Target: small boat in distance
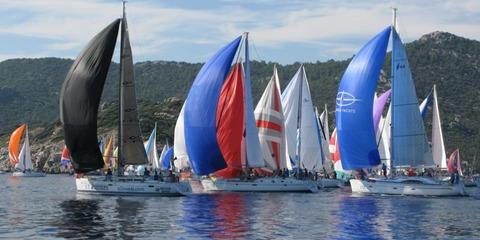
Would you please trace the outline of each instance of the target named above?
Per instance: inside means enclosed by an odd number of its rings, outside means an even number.
[[[28,126],[25,124],[23,124],[14,131],[11,135],[8,147],[9,153],[9,159],[11,164],[14,169],[13,176],[18,177],[45,177],[47,173],[41,172],[37,172],[33,171],[33,165],[31,155],[31,150],[29,141],[28,130]],[[20,144],[23,136],[24,141],[20,150]]]
[[[60,117],[64,129],[65,143],[70,151],[72,163],[76,174],[76,182],[77,192],[91,194],[124,195],[173,196],[183,196],[191,193],[190,185],[186,182],[180,182],[173,176],[124,176],[124,165],[145,165],[148,161],[140,131],[137,110],[132,56],[125,13],[125,1],[123,8],[123,17],[116,20],[95,36],[77,58],[70,69],[63,84],[60,99]],[[112,169],[108,168],[106,176],[87,176],[86,173],[99,169],[103,169],[106,164],[98,146],[97,137],[97,114],[101,96],[114,50],[120,24],[121,32],[119,94],[119,119],[117,165],[117,173],[114,177]]]

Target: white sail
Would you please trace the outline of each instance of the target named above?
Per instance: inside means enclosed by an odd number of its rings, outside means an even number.
[[[390,105],[386,116],[381,118],[379,124],[379,131],[377,131],[377,143],[381,161],[386,164],[388,170],[391,166],[390,151],[390,146],[391,138],[390,140],[391,122],[391,105]]]
[[[290,163],[286,161],[285,150],[286,145],[284,119],[278,84],[278,74],[275,66],[273,75],[271,78],[255,109],[255,118],[257,122],[258,134],[263,154],[263,158],[265,159],[266,167],[274,171],[277,170],[281,170],[289,167]]]
[[[323,166],[327,171],[328,172],[332,172],[333,170],[333,164],[330,153],[330,142],[330,137],[328,119],[328,113],[327,106],[325,103],[325,109],[319,117],[319,120],[321,124],[322,130],[321,134],[320,132],[321,138],[320,138],[322,142],[321,142],[323,157]],[[316,112],[318,116],[318,111],[316,108]]]
[[[157,126],[155,123],[155,127],[150,136],[148,140],[145,144],[145,147],[147,155],[148,161],[152,164],[152,168],[155,169],[160,169],[159,159],[157,151],[156,142],[156,132]]]
[[[432,122],[432,149],[433,159],[436,166],[442,169],[447,169],[447,163],[445,149],[441,123],[438,101],[436,89],[436,85],[434,85],[433,92],[433,109],[432,113],[433,117]]]
[[[25,164],[24,166],[25,160],[25,142],[22,146],[22,147],[19,154],[19,159],[18,163],[15,164],[15,168],[21,171],[24,171],[25,169]]]
[[[168,143],[166,143],[163,148],[159,158],[158,168],[161,169],[161,165],[163,165],[159,162],[163,161],[163,160],[168,149],[169,148]]]
[[[23,143],[19,156],[19,161],[17,165],[16,164],[16,168],[22,171],[27,170],[31,170],[33,169],[33,165],[31,157],[31,150],[29,142],[28,132],[28,128],[27,126],[25,133],[24,143]]]
[[[306,75],[305,70],[302,66],[303,81],[302,86],[301,113],[300,136],[300,156],[301,166],[309,170],[323,170],[322,157],[322,149],[320,141],[320,137],[317,125],[317,119],[315,114],[308,81]]]
[[[287,146],[286,151],[287,161],[295,162],[296,158],[297,144],[297,133],[299,113],[299,106],[300,90],[301,82],[303,77],[302,70],[301,66],[296,73],[282,93],[282,96],[281,96],[285,119],[285,126],[286,144]]]
[[[173,149],[175,157],[174,165],[176,169],[184,169],[189,167],[188,156],[188,155],[185,142],[184,127],[184,113],[185,103],[184,103],[177,119],[174,132],[174,144]]]

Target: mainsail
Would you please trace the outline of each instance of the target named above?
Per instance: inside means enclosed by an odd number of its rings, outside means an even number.
[[[287,146],[286,151],[287,160],[295,164],[296,168],[300,164],[297,162],[297,135],[299,115],[300,103],[299,101],[300,97],[299,97],[301,90],[301,78],[303,78],[302,67],[300,67],[294,76],[290,81],[282,93],[281,97],[285,120],[285,128],[286,142]]]
[[[22,146],[21,150],[19,154],[19,160],[17,166],[16,164],[16,168],[23,171],[27,170],[31,170],[33,169],[33,165],[31,157],[31,151],[29,142],[28,131],[28,127],[26,127],[25,133],[24,142]]]
[[[341,156],[342,165],[344,169],[350,170],[375,166],[380,163],[380,157],[377,148],[373,118],[373,104],[374,96],[381,67],[383,66],[391,28],[387,27],[366,44],[355,56],[350,63],[342,78],[337,95],[336,104],[337,135]]]
[[[423,121],[419,109],[418,101],[404,45],[401,40],[396,31],[392,29],[392,37],[393,41],[392,48],[392,114],[392,124],[391,128],[392,138],[392,143],[391,148],[393,164],[398,167],[419,166],[432,166],[433,162],[431,153],[426,136]]]
[[[255,109],[255,116],[258,129],[259,138],[263,153],[263,159],[265,159],[266,167],[272,171],[290,168],[290,161],[287,161],[284,150],[286,146],[285,135],[284,116],[280,96],[278,75],[276,67],[274,67],[274,72],[272,76]]]
[[[440,114],[438,103],[438,100],[436,88],[436,85],[434,85],[433,90],[433,109],[432,113],[433,117],[432,122],[432,148],[433,160],[435,164],[438,168],[445,169],[447,166],[446,156],[443,135],[441,123]]]
[[[65,143],[70,151],[72,158],[73,166],[76,172],[86,172],[102,168],[104,164],[103,159],[98,146],[97,137],[97,112],[106,77],[111,61],[117,36],[120,19],[117,19],[94,37],[76,59],[69,71],[63,84],[60,96],[60,118],[64,129]]]
[[[323,170],[322,155],[322,148],[320,140],[321,140],[317,122],[317,118],[314,109],[313,102],[311,97],[309,85],[304,67],[302,67],[303,80],[302,87],[301,100],[300,129],[299,131],[300,135],[299,152],[301,167],[305,168],[308,170]]]
[[[291,160],[295,160],[296,167],[305,168],[309,170],[317,170],[322,169],[322,150],[317,126],[317,122],[312,101],[308,82],[304,67],[302,65],[287,86],[282,94],[282,104],[284,109],[287,147],[287,155]]]
[[[138,117],[136,99],[134,77],[134,69],[131,49],[126,18],[124,16],[122,23],[122,40],[123,44],[121,54],[121,68],[120,107],[120,131],[121,143],[119,143],[120,147],[120,157],[119,161],[121,165],[130,164],[134,165],[145,164],[148,162],[141,135]]]

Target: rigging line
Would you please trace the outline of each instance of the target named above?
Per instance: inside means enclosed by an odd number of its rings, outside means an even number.
[[[264,59],[259,55],[255,44],[253,38],[250,39],[250,40],[252,44],[253,50],[254,48],[255,53],[257,56],[258,60],[262,60],[265,61],[265,59]]]

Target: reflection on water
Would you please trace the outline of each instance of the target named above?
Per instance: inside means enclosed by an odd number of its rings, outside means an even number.
[[[340,196],[336,199],[339,203],[338,220],[336,226],[340,233],[337,239],[351,239],[352,235],[357,237],[357,239],[383,239],[377,231],[377,224],[376,220],[379,216],[378,204],[376,199],[367,196],[363,197]]]
[[[116,207],[115,207],[117,214],[115,218],[118,225],[116,232],[118,232],[121,239],[133,239],[134,236],[140,232],[142,232],[142,227],[145,223],[145,219],[139,212],[144,208],[146,199],[142,198],[134,200],[130,200],[121,198],[116,198]]]
[[[437,198],[374,196],[356,196],[343,190],[323,191],[317,194],[285,193],[228,193],[209,195],[196,195],[189,197],[171,197],[167,198],[133,197],[82,196],[76,194],[74,179],[66,176],[49,176],[37,179],[15,178],[0,175],[0,218],[0,238],[11,239],[51,239],[55,238],[78,239],[143,239],[313,239],[446,239],[454,238],[467,239],[480,239],[480,229],[478,225],[480,221],[480,188],[468,189],[474,197],[458,198]]]
[[[92,200],[85,199],[81,200],[67,200],[61,203],[59,207],[61,208],[62,212],[61,216],[53,224],[59,228],[59,230],[56,236],[64,238],[75,238],[79,239],[100,238],[105,237],[105,222],[103,217],[99,213],[99,200]]]
[[[186,230],[190,235],[198,237],[207,237],[215,239],[232,239],[245,237],[248,232],[248,217],[254,218],[254,216],[248,216],[246,213],[245,199],[243,195],[239,194],[216,194],[214,195],[199,195],[190,197],[184,200],[184,213],[182,221],[179,222]]]

